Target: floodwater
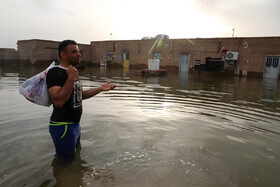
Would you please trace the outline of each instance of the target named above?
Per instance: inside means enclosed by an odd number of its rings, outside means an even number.
[[[48,131],[48,122],[53,107],[44,107],[31,103],[19,94],[18,90],[23,81],[41,71],[45,67],[27,66],[1,66],[0,87],[0,160],[1,164],[0,173],[0,186],[115,186],[128,187],[139,186],[143,187],[198,186],[255,186],[280,186],[280,83],[275,80],[264,80],[257,78],[227,77],[208,77],[193,74],[168,72],[167,76],[155,77],[143,77],[132,71],[120,69],[89,67],[80,71],[80,77],[85,89],[98,86],[105,82],[110,81],[118,86],[115,90],[103,93],[83,102],[84,110],[81,122],[82,129],[81,148],[77,152],[73,160],[60,160],[55,157],[54,147]]]

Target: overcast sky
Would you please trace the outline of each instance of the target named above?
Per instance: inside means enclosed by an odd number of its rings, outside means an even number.
[[[154,36],[158,34],[167,34],[171,39],[179,38],[232,37],[234,27],[234,37],[276,36],[280,36],[280,0],[274,0],[59,0],[58,0],[0,0],[0,48],[17,48],[17,40],[36,39],[41,39],[59,41],[66,39],[74,39],[79,43],[90,44],[91,41],[116,40],[125,40],[140,39],[145,36]]]

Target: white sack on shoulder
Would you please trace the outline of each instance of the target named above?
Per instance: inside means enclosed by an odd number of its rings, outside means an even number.
[[[26,80],[21,86],[19,90],[22,95],[28,100],[34,103],[45,106],[50,106],[52,103],[48,92],[46,80],[46,76],[49,69],[53,68],[55,66],[55,62],[52,62],[52,63],[47,69],[40,73]]]

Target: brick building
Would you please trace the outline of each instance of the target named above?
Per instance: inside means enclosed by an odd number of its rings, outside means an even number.
[[[49,62],[55,60],[55,61],[59,61],[58,50],[58,46],[60,42],[56,41],[52,41],[44,40],[32,39],[34,40],[20,40],[17,42],[18,50],[17,50],[19,57],[20,60],[25,60],[30,62],[31,64]],[[90,45],[83,44],[79,44],[80,49],[83,54],[83,62],[87,62],[91,61],[91,54]]]
[[[182,68],[193,69],[197,63],[202,65],[207,63],[207,57],[218,59],[221,61],[229,61],[229,63],[224,66],[225,69],[233,72],[236,70],[240,73],[245,73],[249,75],[258,74],[263,74],[266,68],[267,61],[270,57],[276,61],[273,65],[277,65],[279,73],[280,53],[280,37],[245,37],[243,38],[204,38],[186,39],[146,40],[118,41],[109,41],[91,42],[92,58],[92,63],[98,63],[106,54],[110,54],[114,57],[112,61],[114,64],[118,64],[123,66],[125,61],[128,61],[130,67],[140,66],[147,67],[148,59],[155,58],[160,59],[160,63],[161,67],[176,67],[180,70]],[[238,53],[237,59],[229,60],[226,55],[230,52]],[[231,61],[233,61],[232,65],[230,65]]]
[[[19,59],[19,58],[18,54],[16,50],[11,48],[0,48],[0,62],[5,61],[12,61],[18,59]]]
[[[90,62],[88,63],[99,65],[105,62],[108,65],[116,65],[121,67],[140,68],[147,68],[148,64],[148,59],[160,59],[160,68],[176,68],[180,71],[187,71],[195,69],[196,66],[205,67],[212,71],[228,71],[233,74],[254,75],[254,74],[262,76],[269,75],[268,77],[273,74],[272,78],[279,77],[280,51],[280,37],[235,37],[233,38],[204,38],[182,39],[164,39],[156,38],[145,40],[131,40],[109,41],[92,41],[90,45],[84,44],[79,44],[79,47],[82,52],[82,63]],[[48,63],[54,60],[59,61],[57,49],[59,42],[53,41],[33,39],[34,40],[18,40],[18,50],[10,49],[0,49],[0,62],[11,60],[19,60],[24,62],[33,64],[38,63]]]

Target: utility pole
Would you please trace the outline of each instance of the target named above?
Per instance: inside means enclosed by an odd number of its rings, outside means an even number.
[[[232,33],[232,37],[234,37],[235,26],[232,30],[233,32]]]

